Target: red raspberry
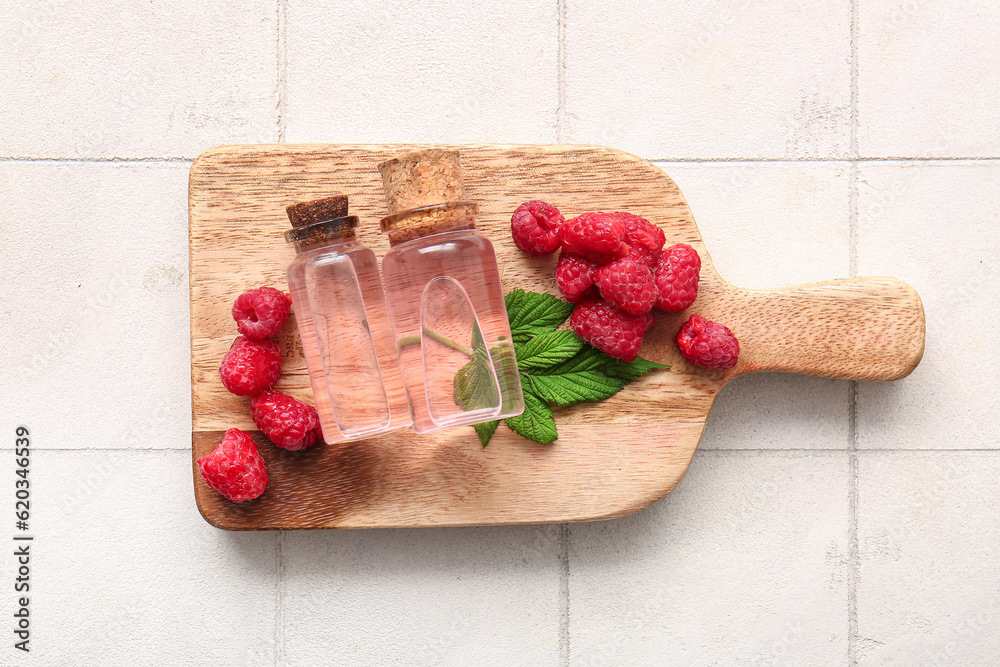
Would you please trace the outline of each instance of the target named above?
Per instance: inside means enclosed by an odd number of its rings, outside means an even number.
[[[597,292],[593,287],[593,274],[597,265],[583,258],[569,253],[564,250],[560,254],[555,271],[556,283],[562,293],[566,296],[567,300],[574,303],[580,301],[586,293]]]
[[[729,369],[736,365],[739,353],[739,342],[728,328],[723,325],[710,321],[696,314],[692,314],[688,321],[683,324],[676,337],[677,343],[684,358],[694,364],[711,369]]]
[[[583,214],[564,223],[560,229],[560,238],[564,250],[601,265],[609,263],[628,254],[629,247],[625,240],[627,229],[624,223],[616,214],[597,212]]]
[[[512,215],[511,224],[512,237],[517,247],[532,256],[536,257],[550,254],[559,248],[560,243],[558,232],[564,221],[563,216],[556,207],[543,201],[533,200],[521,204]]]
[[[608,302],[626,313],[633,315],[643,315],[651,310],[659,295],[651,273],[646,264],[629,257],[625,257],[595,270],[593,277],[602,297]]]
[[[250,435],[244,431],[232,428],[227,430],[221,442],[208,454],[197,461],[200,472],[208,486],[217,491],[230,500],[239,503],[254,499],[264,493],[268,483],[268,475],[265,463]]]
[[[697,252],[687,244],[677,243],[663,252],[653,272],[654,279],[659,295],[656,307],[667,312],[679,312],[691,306],[696,299],[701,261]]]
[[[593,300],[597,301],[601,300],[601,295],[596,285],[592,285],[574,299],[567,298],[567,301],[574,303],[578,303],[585,300]]]
[[[253,340],[259,340],[275,334],[281,329],[289,313],[290,302],[288,296],[283,292],[271,287],[262,287],[249,290],[238,297],[231,308],[232,316],[236,320],[239,333]]]
[[[225,387],[232,393],[243,396],[252,396],[272,386],[279,378],[281,367],[281,357],[277,344],[267,339],[254,341],[239,335],[234,341],[230,349],[223,358],[220,368],[220,377]]]
[[[633,361],[638,355],[648,323],[647,315],[629,315],[602,301],[593,301],[587,300],[577,305],[570,318],[570,325],[575,333],[593,346],[609,355],[627,362]]]
[[[651,269],[655,266],[660,256],[666,239],[663,230],[645,219],[626,212],[619,212],[615,214],[625,223],[627,231],[625,240],[630,247],[629,256],[644,262]]]
[[[294,451],[308,447],[322,437],[317,410],[309,405],[277,391],[264,391],[253,398],[250,403],[251,415],[254,422],[275,445],[281,448]]]

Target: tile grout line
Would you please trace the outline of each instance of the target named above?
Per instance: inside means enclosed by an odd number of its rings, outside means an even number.
[[[858,41],[858,0],[851,0],[850,11],[850,121],[850,158],[852,162],[857,161],[859,157],[859,144],[858,135],[859,131],[858,116],[859,84]]]
[[[1000,161],[1000,157],[986,156],[954,156],[950,157],[906,156],[873,156],[863,157],[859,155],[855,157],[840,158],[826,157],[798,157],[794,158],[776,157],[714,157],[704,158],[674,157],[642,158],[649,162],[702,163],[786,163],[792,164],[801,163],[852,164],[891,162],[995,162]]]
[[[43,162],[86,163],[121,163],[125,164],[134,163],[192,163],[195,158],[183,157],[138,157],[134,158],[112,157],[85,157],[81,158],[61,157],[34,157],[0,156],[0,162],[22,162],[26,163]]]
[[[557,0],[557,102],[556,137],[557,143],[563,143],[565,132],[566,100],[565,80],[566,68],[565,35],[566,0]]]
[[[285,143],[286,101],[286,79],[287,65],[286,32],[287,0],[277,0],[277,71],[276,94],[278,143]]]
[[[284,545],[284,531],[278,530],[277,535],[275,597],[275,638],[274,645],[275,667],[282,667],[286,664],[283,627],[284,623],[285,572]]]
[[[559,589],[559,657],[560,667],[570,667],[570,639],[569,628],[570,622],[569,571],[569,524],[561,524],[559,534],[559,556],[560,566]]]
[[[702,447],[698,446],[697,452],[701,455],[722,454],[739,454],[746,453],[765,454],[772,453],[795,454],[828,455],[837,455],[842,454],[850,449],[838,448],[730,448],[718,448]]]
[[[849,509],[848,538],[848,561],[847,586],[848,664],[853,667],[858,664],[857,646],[858,640],[857,590],[859,574],[858,510],[858,440],[857,425],[858,381],[851,381],[849,392],[848,417],[848,500]],[[859,157],[859,75],[858,42],[859,19],[858,0],[850,0],[850,154],[849,181],[849,276],[856,277],[858,272]]]
[[[848,435],[849,440],[848,461],[848,500],[849,508],[848,541],[848,646],[849,666],[854,667],[858,664],[857,655],[858,621],[857,606],[857,589],[860,565],[858,531],[858,460],[857,437],[857,381],[852,381],[850,385],[848,411],[849,424]]]

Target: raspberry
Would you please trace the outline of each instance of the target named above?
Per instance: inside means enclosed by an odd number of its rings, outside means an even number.
[[[264,391],[253,398],[250,403],[252,420],[275,445],[281,448],[294,451],[308,447],[322,437],[317,410],[309,405],[277,391]]]
[[[593,277],[602,297],[608,302],[624,312],[633,315],[643,315],[651,310],[659,296],[650,271],[645,263],[626,257],[594,270]]]
[[[592,285],[585,290],[574,299],[567,297],[567,301],[574,303],[578,303],[585,300],[593,300],[597,301],[601,300],[601,295],[596,285]]]
[[[220,375],[223,385],[232,393],[243,396],[252,396],[272,386],[279,378],[281,367],[281,358],[278,347],[275,343],[267,339],[254,341],[239,335],[235,340],[224,357],[220,366]]]
[[[656,307],[667,312],[679,312],[691,306],[696,299],[701,261],[697,252],[687,244],[677,243],[663,252],[653,272],[654,279],[659,295]]]
[[[651,269],[655,266],[660,256],[666,239],[664,231],[647,220],[629,213],[619,212],[615,214],[626,224],[626,243],[630,246],[629,257],[642,261]]]
[[[227,430],[221,442],[208,454],[197,461],[200,472],[207,485],[233,502],[241,503],[259,497],[266,489],[268,482],[268,475],[265,463],[250,435],[242,430],[232,428]]]
[[[647,315],[629,315],[602,301],[587,300],[578,304],[571,315],[570,325],[575,333],[593,346],[609,355],[627,362],[633,361],[638,355],[648,323]]]
[[[570,302],[578,302],[583,298],[585,293],[593,293],[597,291],[593,288],[593,275],[597,265],[581,257],[562,251],[555,270],[555,275],[557,286]]]
[[[676,339],[683,357],[691,363],[710,369],[729,369],[736,365],[739,353],[739,342],[728,328],[723,325],[710,321],[696,314],[692,314],[688,321],[684,323],[678,332]]]
[[[565,251],[582,257],[600,265],[607,264],[628,254],[629,247],[625,240],[627,229],[625,224],[617,215],[609,213],[592,212],[583,214],[564,223],[560,229],[559,235]]]
[[[288,315],[290,303],[287,294],[271,287],[262,287],[249,290],[238,297],[231,308],[232,316],[236,320],[239,333],[253,340],[260,340],[275,334],[281,329]]]
[[[521,204],[513,213],[511,221],[511,233],[516,246],[523,251],[534,257],[549,255],[559,248],[560,244],[558,232],[564,221],[563,216],[556,207],[543,201],[535,200]]]

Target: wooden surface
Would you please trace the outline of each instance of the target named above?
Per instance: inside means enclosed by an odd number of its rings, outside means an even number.
[[[548,447],[525,441],[501,427],[485,450],[469,426],[417,437],[410,429],[337,447],[321,444],[296,454],[275,448],[256,429],[249,417],[249,399],[228,394],[219,380],[218,365],[237,332],[229,310],[234,299],[247,288],[270,284],[287,290],[285,270],[295,253],[281,238],[288,225],[284,206],[342,191],[350,196],[350,213],[361,217],[358,238],[381,256],[389,247],[378,231],[378,220],[386,214],[377,163],[423,145],[298,145],[223,146],[202,154],[191,167],[189,190],[193,462],[214,448],[228,427],[252,431],[272,478],[263,497],[236,506],[206,486],[193,464],[194,491],[199,510],[212,525],[231,530],[502,524],[606,519],[637,511],[667,494],[685,473],[701,436],[707,414],[719,390],[731,378],[746,372],[784,371],[855,380],[890,380],[904,377],[917,365],[923,352],[924,318],[919,296],[907,285],[892,278],[860,278],[763,291],[745,290],[726,283],[715,271],[686,203],[673,181],[655,166],[626,153],[602,147],[562,145],[455,145],[461,152],[468,198],[481,202],[480,230],[494,242],[506,292],[515,287],[558,294],[553,275],[555,256],[529,260],[509,241],[509,215],[522,201],[539,198],[555,204],[568,217],[589,210],[626,210],[647,218],[665,230],[668,244],[682,241],[696,247],[703,261],[698,301],[681,314],[657,314],[657,327],[647,335],[641,355],[672,365],[670,370],[651,373],[608,400],[555,411],[560,439]],[[691,311],[728,325],[741,342],[740,363],[730,371],[709,371],[681,359],[672,337]],[[284,357],[283,374],[276,388],[310,403],[313,398],[292,317],[278,339]]]

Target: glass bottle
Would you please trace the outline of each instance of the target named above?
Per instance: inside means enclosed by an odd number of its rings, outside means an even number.
[[[411,424],[411,419],[375,254],[354,239],[358,218],[347,214],[347,196],[336,196],[288,206],[287,213],[294,227],[285,234],[286,241],[295,244],[297,255],[287,272],[290,293],[325,442],[330,444],[369,437]]]
[[[422,433],[453,426],[474,424],[522,414],[524,403],[493,244],[476,230],[477,203],[465,200],[457,152],[432,149],[404,155],[380,165],[390,215],[382,220],[382,231],[388,234],[391,250],[382,258],[382,269],[388,304],[415,431]]]

